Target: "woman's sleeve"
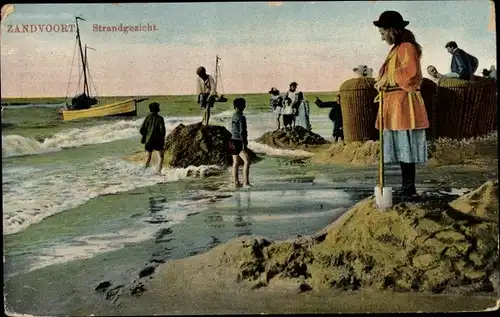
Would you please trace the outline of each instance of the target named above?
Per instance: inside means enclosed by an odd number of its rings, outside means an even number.
[[[397,52],[397,57],[400,62],[395,71],[394,78],[398,86],[404,90],[408,92],[413,91],[419,88],[422,76],[419,70],[419,66],[420,66],[418,53],[416,48],[413,44],[405,42],[406,43],[401,44]]]

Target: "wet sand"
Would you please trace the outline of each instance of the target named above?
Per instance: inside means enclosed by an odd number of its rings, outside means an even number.
[[[303,203],[292,208],[285,208],[295,202],[293,184],[284,183],[277,187],[282,191],[275,191],[274,195],[281,195],[276,204],[261,208],[265,202],[266,192],[260,191],[218,194],[207,210],[193,213],[186,220],[166,230],[160,230],[153,239],[137,244],[130,244],[122,249],[97,255],[89,259],[48,266],[28,273],[10,277],[5,280],[6,301],[10,311],[39,315],[74,315],[82,311],[92,313],[97,309],[111,309],[107,314],[113,314],[117,300],[122,301],[133,287],[140,292],[140,284],[148,286],[150,275],[139,278],[146,268],[158,268],[164,263],[176,259],[188,258],[198,254],[202,254],[222,243],[243,235],[263,235],[275,239],[281,239],[311,234],[322,228],[344,212],[356,200],[366,197],[368,193],[361,191],[350,198],[353,202],[346,201],[340,210],[336,210],[336,206],[328,201],[333,191],[329,189],[311,189],[311,197],[321,197],[314,200],[301,199]],[[96,292],[94,288],[104,281],[109,281],[113,285],[104,293]],[[308,214],[299,214],[301,207],[310,210]],[[307,188],[311,185],[295,184],[295,187]],[[280,201],[284,208],[280,208]]]
[[[196,264],[190,266],[188,262],[183,261],[181,270],[175,268],[162,270],[158,272],[148,285],[148,290],[139,297],[119,299],[116,307],[105,306],[79,310],[80,314],[112,315],[190,314],[238,314],[249,313],[254,314],[267,313],[326,313],[345,312],[349,313],[384,312],[435,312],[458,311],[481,311],[495,306],[496,296],[462,296],[438,295],[415,293],[401,293],[373,291],[330,291],[299,293],[297,284],[291,283],[286,283],[271,285],[267,287],[253,290],[247,285],[234,283],[228,275],[225,279],[214,278],[211,282],[209,278],[197,276]]]
[[[232,274],[207,277],[205,269],[200,277],[204,253],[217,245],[242,234],[261,234],[266,232],[247,231],[248,227],[228,226],[234,232],[216,242],[212,237],[224,220],[220,213],[213,211],[192,216],[191,220],[173,228],[172,232],[138,245],[132,245],[120,250],[100,255],[93,258],[44,268],[5,281],[7,307],[12,311],[37,315],[119,315],[240,313],[361,312],[428,311],[475,311],[493,307],[498,296],[479,296],[437,295],[417,293],[400,293],[381,291],[314,291],[299,293],[297,283],[272,282],[266,287],[252,290],[246,282],[236,283]],[[419,183],[418,187],[446,185],[452,186],[472,187],[497,174],[496,167],[481,167],[453,166],[451,167],[429,168],[422,167],[416,176],[430,183]],[[352,187],[373,186],[376,175],[371,169],[362,168],[358,169],[347,169],[334,180],[349,187],[349,179],[361,180]],[[99,283],[110,279],[115,287],[121,285],[122,295],[108,297],[94,290]],[[139,273],[150,264],[155,264],[155,273],[139,279]],[[397,184],[399,177],[396,173],[388,178],[388,182]],[[313,179],[318,180],[322,171],[318,168]],[[134,295],[128,295],[134,287],[140,290]],[[336,218],[331,217],[320,228],[324,227]],[[195,235],[198,242],[192,242]]]

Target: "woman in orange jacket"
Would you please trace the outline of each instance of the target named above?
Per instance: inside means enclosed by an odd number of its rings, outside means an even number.
[[[415,179],[416,170],[415,164],[426,162],[428,154],[425,128],[430,127],[425,106],[420,90],[422,75],[420,61],[422,49],[415,39],[413,33],[405,28],[410,23],[403,20],[402,16],[396,11],[385,11],[380,15],[379,20],[372,23],[379,28],[382,40],[392,47],[385,61],[380,69],[375,88],[381,92],[383,107],[383,127],[380,127],[377,116],[376,129],[384,129],[383,137],[384,141],[384,163],[399,163],[402,171],[402,196],[406,198],[416,196]]]

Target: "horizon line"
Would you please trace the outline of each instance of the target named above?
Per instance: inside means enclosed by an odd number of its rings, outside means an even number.
[[[196,94],[176,94],[156,95],[110,95],[94,96],[100,98],[121,97],[125,98],[132,97],[157,97],[180,96],[196,96]],[[69,99],[68,97],[58,96],[22,96],[18,97],[1,97],[0,100],[13,99],[49,99],[47,98],[56,99]],[[247,93],[234,93],[220,94],[225,96],[236,95],[249,95],[270,94],[267,92],[251,92]],[[320,94],[331,93],[337,93],[340,91],[301,91],[304,93],[316,93]]]

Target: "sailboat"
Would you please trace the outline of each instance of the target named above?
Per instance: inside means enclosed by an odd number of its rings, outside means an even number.
[[[217,86],[219,82],[221,87],[222,92],[223,92],[222,79],[220,69],[219,60],[221,60],[221,58],[217,55],[216,55],[215,74],[215,79],[214,77],[215,83],[215,89],[214,89],[216,94],[215,101],[218,102],[227,102],[228,99],[224,97],[223,93],[219,96],[219,94],[217,92]]]
[[[99,105],[99,101],[97,97],[91,95],[89,80],[93,84],[88,65],[87,49],[95,50],[85,45],[85,50],[83,49],[79,29],[78,20],[86,21],[80,17],[75,17],[76,23],[76,38],[79,50],[79,54],[82,68],[82,73],[80,76],[77,91],[80,87],[81,76],[83,75],[83,91],[72,99],[69,105],[67,101],[67,93],[66,96],[66,106],[61,111],[63,120],[67,121],[77,119],[96,117],[117,116],[137,116],[137,103],[148,99],[150,98],[134,99],[129,99],[110,104],[103,105]],[[71,79],[71,75],[75,54],[73,54],[72,64],[70,74],[70,81]],[[95,85],[93,85],[95,91]]]

